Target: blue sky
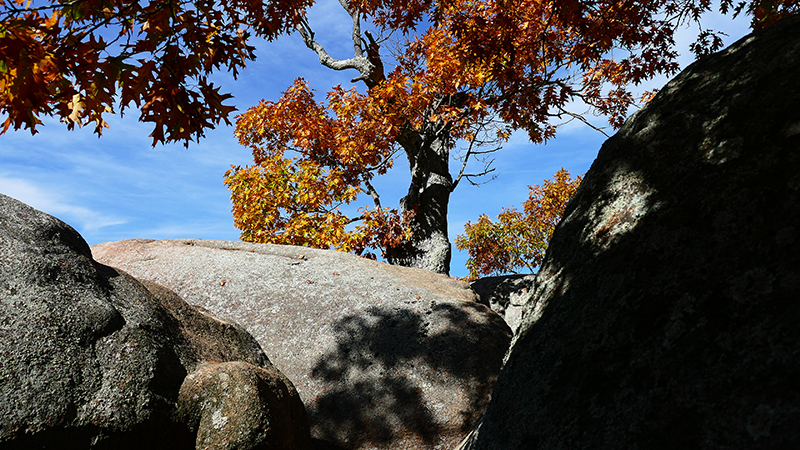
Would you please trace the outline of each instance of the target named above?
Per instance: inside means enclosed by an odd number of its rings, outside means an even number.
[[[110,128],[99,139],[89,127],[71,132],[55,120],[47,119],[37,135],[33,136],[27,131],[11,131],[0,137],[0,192],[23,201],[68,223],[80,232],[89,244],[132,238],[168,239],[187,238],[238,240],[239,233],[232,224],[230,198],[223,182],[223,174],[232,166],[251,163],[251,153],[233,139],[232,128],[223,126],[207,132],[207,138],[185,149],[181,144],[151,147],[150,125],[138,123],[136,111],[132,111],[123,117],[109,116]],[[463,232],[464,224],[486,214],[493,218],[505,207],[518,206],[527,198],[527,185],[540,184],[563,166],[575,176],[587,171],[605,139],[603,135],[575,121],[562,127],[558,136],[544,145],[533,145],[519,132],[495,156],[496,179],[478,188],[462,182],[451,198],[449,224],[451,239]],[[319,65],[316,55],[305,47],[298,34],[257,44],[257,58],[235,82],[224,74],[215,77],[225,91],[234,93],[234,103],[242,112],[262,99],[275,100],[299,75],[308,80],[321,97],[332,86],[339,84],[349,88],[354,72],[334,72]],[[318,39],[335,58],[352,57],[351,23],[336,1],[328,1],[316,6],[309,12],[309,21]],[[384,206],[395,206],[407,189],[408,171],[404,161],[397,161],[394,170],[374,183],[381,195]],[[713,16],[706,18],[705,26],[727,31],[726,46],[747,33],[747,20]],[[687,28],[679,36],[678,43],[682,66],[693,61],[687,49],[695,31]],[[467,254],[455,251],[450,274],[465,277]],[[661,86],[668,80],[661,78],[642,86],[643,90]],[[592,117],[593,124],[604,125],[605,119]],[[367,199],[353,207],[370,205]]]

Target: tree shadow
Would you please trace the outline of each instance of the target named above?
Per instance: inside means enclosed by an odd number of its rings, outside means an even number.
[[[310,420],[315,437],[349,448],[371,445],[386,448],[398,440],[412,440],[427,447],[438,444],[443,434],[465,434],[473,427],[484,410],[510,340],[510,331],[502,319],[481,305],[466,303],[460,305],[438,304],[423,312],[404,308],[369,308],[363,314],[344,317],[335,324],[336,349],[320,358],[312,371],[312,377],[322,381],[326,388],[309,407]]]
[[[492,276],[481,278],[470,283],[470,287],[478,295],[480,303],[485,305],[502,315],[503,315],[510,306],[523,306],[518,304],[512,304],[512,298],[525,296],[534,286],[534,274],[514,274],[510,275]]]

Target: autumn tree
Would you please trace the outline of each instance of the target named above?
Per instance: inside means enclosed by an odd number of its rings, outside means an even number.
[[[363,82],[366,92],[335,86],[321,102],[304,81],[299,80],[276,102],[263,101],[238,118],[236,132],[241,143],[253,149],[254,165],[234,168],[225,177],[231,192],[235,222],[246,241],[296,243],[361,251],[364,244],[378,247],[389,262],[448,273],[451,251],[446,227],[449,196],[460,182],[491,171],[486,165],[470,172],[467,165],[508,137],[513,130],[525,129],[536,144],[552,138],[560,121],[585,116],[573,106],[579,103],[607,116],[612,126],[619,127],[636,100],[631,88],[655,74],[673,74],[678,68],[673,38],[678,26],[699,22],[711,4],[705,0],[437,0],[339,0],[352,22],[352,56],[341,59],[329,54],[305,19],[295,27],[308,48],[331,70],[354,70],[353,83]],[[407,159],[412,180],[397,209],[384,208],[372,183],[373,178],[386,172],[401,152]],[[721,12],[752,13],[756,26],[797,11],[795,0],[741,3],[722,0]],[[702,28],[692,50],[699,56],[721,48],[719,34]],[[339,206],[354,201],[359,193],[368,193],[375,205],[363,208],[359,217],[346,217]],[[392,54],[380,49],[383,35],[392,35],[399,44]],[[458,145],[463,144],[459,169],[450,174],[451,156]],[[347,225],[364,219],[370,221],[349,231]],[[365,20],[378,37],[364,28]],[[400,236],[392,233],[400,228],[406,232]]]
[[[500,275],[525,270],[532,273],[542,262],[553,231],[563,215],[569,200],[577,189],[582,179],[580,176],[572,179],[569,172],[562,168],[550,179],[544,181],[542,185],[529,186],[529,198],[524,202],[522,212],[513,207],[503,209],[494,223],[485,213],[481,215],[476,223],[468,222],[465,226],[465,234],[457,236],[455,240],[456,249],[468,251],[469,256],[466,265],[469,271],[467,279],[471,281],[486,275]]]
[[[153,143],[198,140],[205,130],[226,122],[233,109],[228,95],[208,80],[210,73],[223,70],[237,74],[254,55],[251,36],[268,38],[296,31],[327,68],[355,71],[354,83],[363,83],[366,91],[335,87],[322,103],[299,81],[279,102],[263,102],[238,119],[236,136],[254,150],[254,166],[233,169],[226,178],[233,198],[235,219],[245,238],[264,242],[270,225],[281,239],[305,241],[315,246],[378,247],[390,262],[448,272],[450,256],[447,220],[448,198],[457,185],[491,169],[468,170],[468,164],[517,129],[525,129],[535,143],[551,139],[560,120],[584,116],[570,105],[582,103],[607,116],[617,127],[634,101],[633,85],[656,74],[676,71],[673,36],[678,26],[701,22],[701,15],[711,9],[710,0],[340,0],[352,23],[352,56],[337,59],[320,44],[304,14],[314,0],[0,0],[0,112],[3,130],[25,128],[35,132],[44,115],[59,118],[69,127],[92,125],[101,134],[106,115],[137,107],[140,120],[153,123]],[[798,10],[798,0],[720,0],[721,12],[752,15],[754,27],[767,25]],[[371,180],[389,169],[400,152],[406,157],[411,175],[409,189],[396,210],[383,208]],[[374,205],[355,217],[345,217],[336,206],[353,201],[358,192],[371,194]],[[702,28],[692,50],[699,55],[718,49],[722,42],[714,31]],[[452,175],[449,170],[451,153],[463,142],[462,163]],[[399,45],[390,59],[382,36],[391,35]],[[309,110],[306,129],[293,121],[297,111]],[[348,228],[357,219],[361,227]]]

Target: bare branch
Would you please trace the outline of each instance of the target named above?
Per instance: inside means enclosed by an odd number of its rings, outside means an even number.
[[[340,0],[340,4],[350,16],[353,22],[352,36],[354,49],[354,56],[348,59],[340,60],[334,58],[326,51],[324,47],[315,40],[315,36],[310,26],[305,18],[301,18],[296,27],[307,47],[317,53],[320,63],[324,66],[337,71],[352,69],[359,71],[360,75],[351,82],[364,81],[370,89],[380,83],[384,78],[383,67],[378,50],[379,46],[368,30],[365,34],[369,42],[362,40],[359,10],[350,7],[347,0]],[[362,41],[364,41],[364,47],[362,47]]]
[[[385,79],[383,62],[379,50],[380,46],[368,30],[364,32],[367,40],[362,39],[367,53],[365,58],[362,52],[357,57],[366,60],[366,70],[360,70],[362,75],[351,80],[351,82],[364,81],[367,86],[371,88],[376,86]],[[358,20],[356,15],[354,20]]]
[[[495,171],[495,168],[491,168],[491,166],[494,162],[494,158],[488,161],[479,159],[479,161],[484,162],[484,171],[480,173],[470,174],[464,173],[471,156],[475,155],[492,153],[499,150],[503,147],[499,145],[490,150],[480,151],[476,151],[474,148],[475,140],[471,141],[460,170],[451,187],[451,192],[455,190],[461,179],[464,178],[471,184],[477,186],[481,184],[485,184],[487,182],[479,183],[474,182],[471,178],[475,178],[484,176]],[[486,182],[494,180],[497,176],[494,176]]]
[[[483,177],[495,171],[495,168],[492,168],[477,174],[465,174],[464,176],[471,185],[475,186],[479,186],[490,182],[495,180],[498,176],[493,176],[489,179],[485,181],[481,182],[476,182],[471,179],[474,178]],[[495,160],[493,160],[488,164],[490,164]]]
[[[467,165],[472,154],[475,143],[475,139],[471,140],[458,175],[452,183],[451,192],[455,190],[460,181],[464,177],[464,173]]]
[[[370,175],[365,172],[363,181],[367,189],[367,193],[371,196],[375,205],[372,211],[380,211],[382,208],[380,201],[380,196],[374,186],[370,183],[369,179]],[[347,219],[347,225],[355,222],[360,221],[366,218],[366,214],[362,214],[362,215],[355,217]]]
[[[461,179],[465,178],[473,185],[478,185],[469,178],[472,177],[478,177],[486,175],[495,171],[490,168],[494,161],[494,159],[488,161],[477,156],[496,152],[502,148],[502,143],[503,139],[496,137],[490,137],[488,130],[492,129],[496,121],[492,114],[476,124],[475,133],[469,141],[469,145],[463,158],[463,162],[458,174],[453,183],[451,191],[455,190]],[[474,157],[484,164],[484,172],[477,174],[466,174],[465,171],[471,157]],[[490,146],[494,146],[487,150],[480,150],[478,149]],[[485,136],[485,139],[479,139],[479,135]]]
[[[361,44],[362,40],[361,34],[360,17],[358,11],[355,9],[350,7],[348,0],[340,0],[340,3],[347,13],[351,16],[353,23],[352,38],[354,46],[354,53],[355,57],[359,57],[363,56],[363,49]]]
[[[367,189],[367,193],[369,193],[372,198],[375,205],[376,210],[382,209],[380,201],[380,196],[367,178],[365,176],[364,183]]]
[[[323,46],[314,40],[314,34],[305,18],[302,18],[296,27],[307,47],[318,54],[320,63],[325,66],[334,70],[338,70],[355,69],[360,71],[361,66],[355,57],[345,60],[337,60],[329,55]]]
[[[607,139],[611,136],[604,131],[603,132],[603,128],[596,126],[592,124],[581,114],[574,113],[561,109],[560,113],[555,116],[561,118],[562,115],[566,115],[572,117],[565,122],[556,126],[562,126],[567,124],[576,119],[582,122],[586,125],[595,130],[603,134]]]

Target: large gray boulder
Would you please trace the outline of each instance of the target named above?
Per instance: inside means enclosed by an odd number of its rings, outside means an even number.
[[[625,123],[624,127],[605,143],[554,234],[535,289],[502,370],[484,419],[462,448],[483,450],[611,448],[628,449],[695,449],[800,448],[800,198],[800,17],[786,20],[744,38],[726,50],[696,62],[671,81],[652,102]]]
[[[173,292],[150,282],[141,283],[122,271],[94,262],[88,245],[75,230],[64,223],[0,193],[0,446],[4,449],[235,449],[261,449],[308,450],[311,443],[305,410],[291,383],[271,364],[255,339],[235,324],[188,305]]]
[[[100,261],[175,290],[188,301],[240,323],[257,338],[275,365],[293,381],[309,412],[312,434],[319,442],[349,449],[421,449],[450,448],[460,442],[482,415],[511,337],[509,328],[498,315],[476,301],[476,297],[467,284],[432,272],[389,265],[344,253],[287,246],[200,240],[128,240],[92,246],[93,255]]]

